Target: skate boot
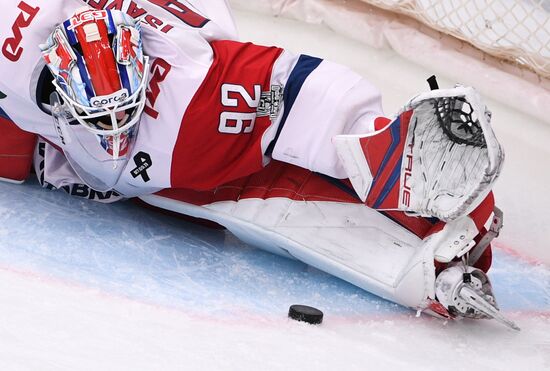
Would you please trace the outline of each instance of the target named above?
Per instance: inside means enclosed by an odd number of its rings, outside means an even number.
[[[491,284],[486,274],[482,271],[476,268],[459,263],[444,270],[437,276],[435,284],[435,292],[438,300],[447,310],[453,317],[463,317],[477,319],[494,319],[515,330],[521,330],[516,324],[510,320],[505,318],[500,312],[494,296]]]

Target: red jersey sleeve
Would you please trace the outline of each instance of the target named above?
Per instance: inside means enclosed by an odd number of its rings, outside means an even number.
[[[272,124],[270,116],[257,115],[262,93],[271,92],[271,76],[274,64],[283,51],[279,48],[258,46],[250,43],[242,43],[230,41],[216,41],[211,43],[214,53],[214,60],[206,77],[190,103],[183,118],[172,157],[171,174],[171,184],[173,188],[189,188],[197,190],[206,190],[253,173],[262,169],[264,158],[261,138]]]

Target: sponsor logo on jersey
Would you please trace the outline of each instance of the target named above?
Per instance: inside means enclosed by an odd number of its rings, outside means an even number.
[[[6,39],[3,44],[2,49],[2,54],[9,60],[16,63],[21,57],[24,49],[20,45],[23,39],[23,35],[22,30],[29,27],[38,13],[40,9],[39,7],[33,7],[23,1],[18,4],[18,7],[21,11],[12,26],[12,30],[13,36]]]
[[[74,184],[62,186],[61,189],[73,196],[84,198],[94,201],[105,202],[111,202],[123,197],[115,190],[104,192],[95,191],[85,184],[80,184],[76,183]],[[38,162],[38,174],[37,174],[39,182],[43,187],[52,190],[58,189],[52,184],[46,181],[45,180],[45,161],[46,143],[39,140],[37,155],[35,155],[35,163]]]
[[[155,109],[155,105],[159,95],[160,95],[161,91],[162,84],[165,80],[173,67],[170,64],[161,58],[157,58],[150,67],[151,77],[148,88],[146,92],[146,100],[147,102],[145,107],[144,112],[151,117],[156,120],[159,116],[159,112]]]
[[[62,191],[63,190],[72,196],[79,197],[94,201],[103,202],[112,202],[112,200],[117,200],[121,198],[121,196],[118,192],[114,190],[103,192],[96,191],[84,184],[74,184],[61,187]]]
[[[110,95],[93,97],[90,101],[92,106],[97,108],[110,107],[115,106],[129,98],[129,94],[127,89],[122,89]]]
[[[0,99],[4,99],[8,96],[5,94],[4,94],[1,90],[0,93]]]
[[[98,20],[107,19],[108,16],[106,11],[102,10],[91,10],[87,11],[74,15],[70,20],[70,26],[66,28],[69,30],[73,30],[81,25],[89,22]]]

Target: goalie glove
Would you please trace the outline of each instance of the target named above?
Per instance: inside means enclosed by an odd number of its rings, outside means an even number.
[[[435,293],[438,300],[448,311],[451,315],[456,316],[478,319],[487,318],[496,320],[515,330],[521,330],[514,322],[505,318],[500,312],[493,293],[492,286],[486,274],[482,270],[465,265],[459,263],[444,270],[437,276],[435,284]]]
[[[490,191],[501,170],[504,154],[490,126],[491,115],[474,88],[458,86],[452,89],[430,91],[412,99],[386,128],[369,135],[338,135],[333,140],[345,170],[356,192],[369,207],[380,210],[401,210],[409,213],[448,221],[456,219],[469,213],[479,205]]]

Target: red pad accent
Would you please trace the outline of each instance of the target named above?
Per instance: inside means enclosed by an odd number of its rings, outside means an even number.
[[[37,137],[35,134],[26,132],[20,129],[12,122],[0,117],[0,178],[6,178],[18,182],[23,181],[28,177],[32,163],[33,155]]]
[[[431,310],[432,311],[436,314],[444,318],[449,319],[454,319],[454,318],[444,306],[436,300],[428,299],[428,304],[427,309]]]
[[[263,166],[263,156],[261,142],[263,134],[272,124],[269,117],[257,117],[252,132],[243,131],[236,134],[219,132],[221,112],[256,113],[257,107],[249,107],[243,96],[232,92],[230,97],[238,102],[237,107],[223,107],[222,102],[222,84],[234,84],[242,86],[250,95],[254,97],[254,85],[260,85],[262,93],[271,90],[270,82],[273,65],[283,51],[279,48],[258,46],[248,43],[241,43],[230,41],[216,41],[211,44],[214,52],[214,61],[203,83],[192,100],[184,116],[172,156],[171,183],[172,188],[181,188],[207,190],[261,170]]]
[[[373,136],[364,138],[360,140],[364,153],[374,177],[373,185],[367,198],[366,204],[370,207],[378,209],[395,209],[399,204],[399,198],[400,176],[392,184],[391,177],[395,175],[395,171],[401,171],[400,167],[403,156],[404,148],[404,143],[406,140],[409,124],[413,111],[409,111],[402,114],[399,119],[394,121],[389,127],[386,121],[386,129]],[[378,124],[383,124],[385,120],[380,120]]]
[[[376,131],[381,130],[388,126],[391,122],[392,121],[388,118],[384,117],[379,117],[375,119],[374,126]]]
[[[485,199],[469,216],[474,222],[480,233],[476,239],[476,243],[480,240],[482,235],[486,233],[484,226],[490,218],[493,212],[495,205],[495,201],[493,192],[491,192]],[[474,266],[479,269],[485,272],[488,272],[492,264],[492,247],[493,246],[489,245]]]
[[[492,247],[493,246],[489,245],[479,259],[474,266],[474,267],[479,269],[485,272],[486,273],[488,272],[492,265]]]
[[[198,191],[186,189],[166,189],[157,193],[157,195],[180,201],[197,205],[206,205],[214,202],[229,201],[234,201],[253,198],[266,199],[277,197],[283,197],[295,200],[306,201],[326,201],[360,203],[358,199],[319,176],[305,169],[278,161],[272,161],[268,166],[254,174],[225,184],[214,189],[203,191]]]
[[[488,196],[484,200],[469,216],[474,222],[478,230],[481,231],[491,216],[493,212],[495,205],[495,201],[493,192],[490,192]]]

